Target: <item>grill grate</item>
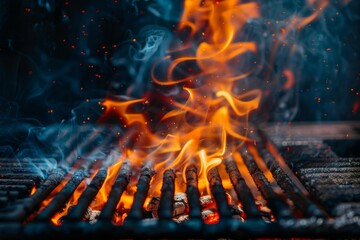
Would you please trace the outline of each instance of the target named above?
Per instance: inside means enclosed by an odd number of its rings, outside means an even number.
[[[273,142],[267,138],[268,134],[259,130],[251,136],[256,139],[256,145],[244,145],[240,151],[244,164],[261,195],[265,200],[275,218],[273,222],[264,221],[263,217],[256,204],[256,198],[251,187],[233,157],[223,160],[230,181],[246,215],[245,221],[234,218],[218,171],[215,167],[209,171],[207,176],[212,194],[215,200],[220,219],[217,224],[205,224],[201,218],[201,208],[196,165],[189,165],[186,170],[186,191],[189,204],[189,220],[179,223],[172,221],[174,208],[175,174],[172,169],[166,170],[163,176],[160,201],[158,212],[159,219],[148,218],[148,214],[143,208],[151,180],[155,174],[150,165],[145,165],[140,172],[132,207],[122,226],[113,224],[112,219],[116,208],[130,180],[131,168],[128,162],[124,162],[111,189],[108,199],[95,224],[81,220],[107,177],[106,160],[82,194],[77,203],[62,220],[62,225],[53,226],[50,221],[53,215],[69,201],[75,190],[84,179],[88,179],[98,161],[80,159],[72,160],[73,166],[70,170],[62,166],[57,166],[55,160],[41,159],[25,159],[16,162],[12,159],[0,159],[0,230],[3,239],[36,238],[77,238],[101,239],[105,236],[109,238],[207,238],[282,237],[360,237],[360,195],[359,190],[360,158],[340,158],[320,140],[291,142],[287,139],[282,142],[278,139]],[[63,187],[45,208],[36,213],[40,205],[54,189]],[[269,180],[267,169],[272,175],[274,180]],[[34,186],[38,187],[35,193],[30,193]],[[277,186],[283,190],[278,191]]]

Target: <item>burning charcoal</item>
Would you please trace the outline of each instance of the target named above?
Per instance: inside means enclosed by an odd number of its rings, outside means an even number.
[[[187,208],[187,203],[186,205],[185,200],[182,196],[181,198],[178,198],[176,199],[181,201],[175,201],[174,204],[173,216],[177,216],[181,214],[185,213],[185,212]],[[158,218],[158,213],[157,211],[159,206],[160,198],[158,197],[153,197],[149,203],[146,208],[147,211],[151,211],[152,213],[153,218]]]
[[[152,198],[146,207],[146,211],[148,211],[152,213],[152,217],[157,219],[159,216],[158,217],[158,212],[157,212],[159,207],[160,199],[160,197],[152,197]]]
[[[178,192],[180,193],[176,193],[174,196],[174,201],[177,202],[182,202],[187,203],[187,197],[186,193]]]
[[[182,223],[182,222],[190,220],[189,219],[189,215],[188,215],[184,214],[186,215],[181,215],[175,218],[173,218],[174,221],[178,223]]]
[[[205,219],[209,217],[211,215],[215,214],[216,210],[216,209],[211,208],[209,209],[204,210],[200,213],[202,213],[202,218]]]
[[[186,195],[185,193],[176,193],[174,197],[174,203],[173,208],[174,208],[173,212],[173,216],[177,216],[185,213],[188,208],[187,200]],[[158,209],[160,201],[160,197],[153,197],[150,201],[148,205],[146,207],[146,211],[148,211],[152,212],[153,219],[154,218],[158,218]]]
[[[259,210],[261,215],[264,220],[265,221],[269,223],[272,221],[273,221],[273,216],[271,211],[268,207],[263,205],[261,202],[257,201],[255,202],[257,203],[255,203]]]
[[[84,219],[90,223],[93,224],[91,223],[96,223],[97,221],[98,216],[100,215],[101,211],[97,210],[94,210],[90,208],[88,208],[84,215]]]
[[[184,213],[186,209],[186,206],[184,202],[174,202],[174,205],[173,216],[176,216]]]
[[[213,206],[214,202],[214,201],[211,195],[203,195],[205,196],[201,196],[200,199],[200,203],[202,208],[205,209],[203,208],[208,208],[212,206]]]
[[[203,210],[201,213],[203,221],[208,224],[213,224],[218,222],[219,220],[219,215],[216,209],[212,208],[208,208],[210,209]]]
[[[123,223],[125,219],[128,215],[128,214],[121,211],[116,210],[115,212],[112,220],[114,224],[119,225],[123,224]]]
[[[152,198],[146,208],[147,211],[157,211],[159,206],[160,201],[160,197],[152,197]]]

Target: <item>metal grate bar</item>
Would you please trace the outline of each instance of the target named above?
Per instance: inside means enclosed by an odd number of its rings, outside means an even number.
[[[61,168],[56,168],[58,169],[53,170],[47,179],[40,186],[37,190],[34,195],[27,199],[22,202],[20,206],[9,206],[10,209],[6,210],[6,208],[0,215],[0,221],[5,222],[3,221],[11,222],[15,221],[19,222],[23,222],[26,218],[29,215],[33,212],[39,207],[41,203],[55,188],[61,182],[65,175],[65,170]]]
[[[229,207],[226,195],[225,189],[223,188],[222,181],[219,174],[217,168],[213,168],[208,171],[207,177],[210,184],[210,186],[211,192],[215,199],[218,211],[221,219],[226,219],[231,218],[232,215]]]
[[[104,220],[111,220],[114,214],[117,205],[130,180],[131,174],[131,167],[129,162],[124,162],[121,167],[120,171],[115,182],[112,187],[108,200],[105,205],[99,217],[99,219]]]
[[[198,171],[195,165],[191,165],[187,167],[186,172],[186,183],[187,185],[186,192],[189,204],[190,209],[189,214],[190,219],[201,219],[201,205],[199,200],[200,198],[200,194],[198,188]]]
[[[150,182],[155,173],[152,167],[146,165],[142,168],[139,180],[137,184],[137,190],[134,196],[134,200],[129,215],[127,219],[132,220],[139,220],[143,218],[143,206],[147,196],[148,191],[150,186]]]
[[[261,192],[268,204],[268,205],[272,210],[276,218],[281,219],[279,218],[287,219],[292,218],[292,214],[290,209],[288,205],[274,192],[270,184],[264,175],[258,167],[255,161],[245,148],[244,146],[241,151],[244,161],[248,168],[250,173],[254,180],[256,185]]]
[[[246,184],[245,180],[243,179],[239,170],[236,164],[232,158],[227,158],[225,162],[226,169],[228,173],[232,184],[239,200],[242,204],[244,208],[244,210],[248,219],[256,218],[261,218],[261,215],[258,210],[255,204],[255,200],[252,195],[250,190]]]
[[[162,220],[171,220],[173,215],[173,205],[174,199],[175,185],[174,187],[175,181],[175,174],[174,170],[170,169],[169,169],[164,172],[163,179],[163,184],[161,190],[161,195],[159,207],[159,218]]]
[[[266,165],[273,175],[279,185],[293,202],[296,207],[300,209],[303,214],[307,217],[311,217],[324,218],[326,217],[323,211],[316,205],[307,198],[294,182],[290,178],[279,165],[278,163],[270,153],[263,142],[267,142],[268,141],[264,135],[259,131],[260,135],[260,138],[257,138],[257,142],[256,147]]]
[[[60,192],[56,194],[54,198],[49,205],[45,207],[45,208],[40,214],[36,216],[35,221],[49,221],[51,218],[56,212],[57,211],[63,207],[63,206],[69,199],[77,187],[81,182],[84,178],[84,172],[83,170],[79,170],[74,173],[70,180]]]
[[[106,169],[100,169],[95,176],[89,185],[83,193],[79,199],[77,205],[73,207],[72,211],[68,214],[65,220],[74,221],[80,221],[82,218],[88,207],[89,206],[103,184],[104,181],[107,175],[107,173]]]

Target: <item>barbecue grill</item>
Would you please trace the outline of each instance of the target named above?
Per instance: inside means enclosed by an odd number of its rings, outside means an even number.
[[[107,174],[107,165],[105,160],[91,158],[94,139],[85,138],[81,146],[89,151],[83,151],[82,157],[74,157],[71,149],[69,155],[75,158],[68,161],[71,166],[57,164],[51,157],[36,159],[25,158],[17,160],[6,158],[1,158],[0,183],[0,227],[3,239],[69,238],[73,239],[134,238],[231,238],[288,237],[360,237],[360,194],[359,189],[360,156],[353,156],[356,145],[348,145],[347,141],[356,142],[360,141],[359,123],[338,123],[322,125],[302,124],[287,126],[270,125],[253,128],[251,135],[257,142],[242,147],[239,153],[242,157],[247,170],[256,186],[255,194],[262,195],[270,211],[271,218],[265,218],[264,213],[257,205],[254,191],[233,157],[224,160],[223,162],[237,198],[244,212],[243,218],[236,217],[227,199],[227,194],[217,168],[213,168],[208,172],[207,177],[220,219],[214,224],[204,223],[201,213],[201,206],[196,165],[188,166],[186,172],[186,189],[189,219],[179,223],[173,220],[175,187],[174,189],[175,172],[171,169],[164,171],[159,205],[156,218],[144,206],[151,180],[155,174],[150,165],[144,165],[137,179],[137,190],[134,195],[131,209],[121,224],[113,224],[116,207],[127,187],[130,180],[131,166],[128,162],[124,161],[111,188],[107,201],[96,221],[84,220],[84,215],[88,214],[88,208],[103,184]],[[76,189],[85,178],[91,181],[83,191],[78,201],[60,221],[60,225],[51,224],[51,218],[66,205]],[[39,210],[41,204],[55,188],[60,188],[49,204]],[[344,151],[338,152],[334,146],[342,143]],[[267,180],[267,171],[271,172],[274,182]]]
[[[259,238],[360,238],[360,111],[358,34],[357,30],[359,1],[343,0],[171,0],[124,1],[114,0],[93,1],[45,0],[38,1],[2,0],[0,7],[0,239],[101,239],[184,238],[188,239]],[[350,120],[358,122],[330,122]]]

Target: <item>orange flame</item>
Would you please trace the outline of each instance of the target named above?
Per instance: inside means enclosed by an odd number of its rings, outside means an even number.
[[[78,201],[81,196],[85,190],[88,184],[87,178],[86,180],[85,178],[77,187],[66,204],[64,208],[54,214],[54,215],[51,219],[51,223],[57,226],[61,225],[61,218],[67,215],[71,207],[78,204]],[[90,176],[88,180],[93,179],[101,166],[101,165],[96,162],[90,170],[91,175]],[[64,183],[64,187],[65,185],[67,183]],[[57,193],[57,191],[54,192]]]
[[[37,189],[35,184],[34,186],[33,184],[30,194],[30,196],[34,195]]]
[[[185,171],[187,165],[193,163],[197,164],[199,168],[199,187],[202,194],[210,193],[206,175],[208,170],[221,164],[223,157],[228,154],[227,150],[229,142],[236,140],[240,142],[250,140],[246,137],[247,117],[251,111],[257,109],[261,96],[261,91],[256,89],[240,94],[234,93],[234,87],[239,87],[239,81],[249,76],[251,72],[238,72],[236,62],[244,61],[245,55],[256,53],[257,49],[255,42],[238,42],[241,28],[249,19],[259,17],[258,5],[254,3],[241,3],[237,0],[215,1],[185,0],[184,5],[184,12],[179,25],[179,33],[189,28],[191,40],[177,50],[169,51],[181,57],[175,57],[168,56],[159,63],[154,65],[152,73],[153,82],[161,86],[167,86],[182,85],[182,93],[177,97],[167,98],[163,104],[169,103],[170,108],[160,119],[161,130],[154,131],[148,124],[151,120],[142,111],[155,100],[150,98],[122,101],[106,99],[103,104],[106,108],[104,115],[116,115],[118,120],[130,131],[136,131],[131,137],[128,133],[120,143],[124,154],[131,160],[135,167],[139,167],[147,161],[152,161],[157,174],[152,181],[150,195],[158,195],[160,191],[162,174],[165,168],[173,168],[178,172],[179,176],[176,181],[176,191],[184,191]],[[175,74],[184,64],[194,62],[202,70],[197,73],[179,79]],[[197,43],[197,49],[194,55],[186,54],[192,43],[196,42],[199,34],[201,38]],[[167,71],[165,78],[159,77],[156,73],[159,68],[163,68],[165,63]]]
[[[185,191],[185,169],[190,164],[197,164],[199,171],[199,189],[202,195],[210,193],[206,175],[211,168],[219,166],[223,159],[234,153],[234,158],[240,166],[240,170],[256,199],[263,200],[242,160],[240,154],[235,153],[241,144],[252,141],[247,136],[248,127],[247,122],[249,114],[258,108],[262,95],[260,89],[247,89],[241,80],[252,78],[253,70],[243,70],[239,65],[258,53],[256,42],[240,41],[244,25],[251,19],[260,17],[259,5],[255,2],[243,3],[239,0],[184,0],[184,11],[178,27],[179,38],[187,33],[188,37],[175,49],[170,50],[165,58],[153,65],[152,72],[152,79],[158,89],[181,89],[177,95],[166,96],[159,94],[149,94],[140,99],[130,100],[118,100],[107,98],[103,103],[106,109],[102,118],[115,117],[126,130],[120,141],[120,147],[123,157],[129,159],[137,172],[144,163],[151,162],[157,173],[151,181],[150,196],[159,196],[163,171],[168,168],[173,168],[178,176],[176,180],[176,191]],[[282,29],[278,41],[274,41],[274,53],[290,32],[302,28],[318,17],[328,4],[329,0],[308,0],[307,4],[316,9],[309,16],[292,18],[287,27]],[[120,165],[116,164],[109,172],[107,179],[96,200],[91,207],[99,210],[105,203],[112,184],[115,180]],[[130,207],[135,190],[131,183],[117,207],[122,208]],[[283,88],[288,89],[294,86],[295,78],[290,69],[283,72],[287,80]],[[158,107],[160,116],[152,116],[150,109]],[[117,216],[114,222],[121,223],[124,216]],[[225,187],[231,187],[230,181],[225,181]],[[216,222],[217,214],[211,222]],[[267,177],[271,179],[271,174],[267,173]],[[256,160],[260,159],[256,154]]]
[[[78,186],[75,190],[68,202],[62,210],[55,213],[55,214],[51,219],[51,223],[57,226],[61,225],[61,218],[67,214],[69,210],[70,207],[76,205],[81,195],[84,191],[86,188],[86,180],[83,180]]]
[[[119,158],[119,162],[109,167],[107,171],[107,176],[103,184],[95,198],[90,205],[90,208],[94,210],[101,210],[107,201],[112,187],[116,179],[116,177],[120,169],[122,161]]]
[[[210,214],[204,219],[204,222],[207,224],[217,224],[219,222],[220,218],[219,214],[217,213],[219,212],[215,212]]]
[[[224,166],[220,166],[223,160],[231,155],[237,164],[241,173],[261,209],[264,202],[240,154],[236,151],[245,142],[252,142],[247,136],[248,127],[247,122],[249,114],[258,108],[263,93],[258,89],[245,89],[240,80],[252,77],[253,71],[243,71],[238,65],[252,55],[256,54],[258,50],[255,42],[239,42],[243,27],[250,19],[260,17],[258,4],[254,2],[241,3],[241,0],[184,0],[184,10],[178,29],[179,36],[185,31],[190,31],[188,40],[175,50],[170,50],[165,58],[152,66],[152,80],[160,88],[181,86],[181,92],[176,96],[161,96],[157,99],[150,95],[140,99],[124,100],[107,99],[102,103],[106,110],[103,115],[105,120],[109,115],[115,116],[126,130],[120,141],[120,147],[122,154],[117,163],[109,167],[107,176],[98,194],[90,206],[93,210],[101,210],[107,201],[110,192],[122,164],[126,159],[130,160],[134,172],[139,172],[141,165],[150,162],[157,173],[151,183],[150,194],[147,198],[144,205],[148,204],[152,196],[160,196],[162,174],[165,169],[172,168],[176,170],[177,176],[175,190],[185,192],[185,170],[188,165],[194,164],[198,165],[199,181],[199,190],[202,195],[210,194],[210,187],[206,177],[210,168],[218,167],[225,189],[231,188],[231,181],[226,177]],[[292,32],[300,30],[320,16],[329,4],[330,0],[307,0],[307,4],[313,11],[307,16],[292,16],[286,28],[281,28],[279,37],[275,40],[269,66],[273,65],[275,55],[280,46]],[[136,189],[136,181],[132,179],[117,206],[113,220],[114,224],[122,224],[127,215],[127,210],[131,207]],[[64,208],[52,217],[51,222],[55,225],[61,225],[60,219],[67,214],[71,206],[75,206],[88,184],[85,178],[78,186]],[[273,145],[268,142],[267,147],[279,164],[295,182],[304,194],[308,194],[295,177]],[[257,164],[273,186],[276,182],[255,148],[248,144],[248,148]],[[42,203],[38,212],[42,211],[71,179],[70,172],[64,179],[47,197]],[[154,127],[152,115],[146,113],[153,104],[158,105],[161,97],[162,102],[160,123]],[[282,89],[289,90],[295,85],[295,76],[291,69],[284,69],[283,74],[287,79]],[[204,221],[209,224],[219,223],[219,214],[215,211],[207,216]],[[177,74],[189,64],[197,67],[197,71],[185,70],[188,74]],[[90,172],[92,180],[101,165],[96,164]],[[78,169],[82,163],[82,159],[72,167],[72,171]],[[158,69],[164,69],[165,65],[165,77],[158,73]],[[352,0],[341,0],[342,6],[347,4]],[[36,192],[36,186],[32,186],[30,196]],[[357,112],[359,104],[353,107]],[[210,207],[216,209],[216,204]],[[229,204],[231,199],[228,194]],[[195,51],[191,53],[195,45]]]

